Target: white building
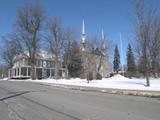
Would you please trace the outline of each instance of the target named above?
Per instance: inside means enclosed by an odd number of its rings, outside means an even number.
[[[35,71],[36,70],[37,79],[47,78],[51,77],[49,78],[54,78],[55,70],[55,56],[45,51],[39,51],[37,55],[36,56],[36,62],[35,69],[36,67]],[[30,78],[31,76],[31,68],[30,61],[27,54],[22,54],[15,56],[14,60],[14,64],[12,68],[10,69],[9,70],[8,74],[9,78]],[[59,73],[59,76],[62,78],[66,77],[65,76],[65,68],[63,68],[62,61],[61,59],[59,62],[60,66]]]

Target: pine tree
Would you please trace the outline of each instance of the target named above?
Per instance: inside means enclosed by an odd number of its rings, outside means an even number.
[[[81,72],[82,66],[82,62],[80,56],[80,55],[78,52],[77,54],[73,54],[71,58],[70,64],[68,66],[69,75],[72,77],[79,77],[79,76]]]
[[[119,51],[117,45],[116,45],[114,53],[114,59],[113,63],[114,67],[114,72],[118,73],[119,69],[120,65],[119,67],[120,63],[120,56]]]
[[[65,53],[64,57],[64,61],[67,62],[67,66],[70,78],[71,77],[79,77],[80,73],[81,75],[82,63],[80,53],[80,47],[78,43],[76,42],[78,41],[74,41],[72,42],[71,43],[69,47],[68,45],[68,48]]]
[[[129,77],[131,77],[135,74],[136,70],[135,62],[134,55],[132,51],[132,48],[130,44],[128,44],[127,57],[127,73]]]

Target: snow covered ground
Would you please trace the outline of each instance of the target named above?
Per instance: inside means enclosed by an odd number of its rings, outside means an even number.
[[[30,80],[28,81],[36,82],[40,82],[50,84],[70,85],[81,86],[91,87],[104,88],[122,89],[135,90],[153,91],[160,91],[160,79],[150,79],[151,86],[149,87],[145,87],[146,81],[145,79],[139,79],[135,78],[131,79],[124,77],[120,75],[116,75],[110,78],[105,78],[101,80],[93,80],[89,82],[89,84],[88,85],[87,80],[83,79],[79,79],[79,78],[67,80],[65,79],[56,80],[52,79],[35,80],[34,81]]]

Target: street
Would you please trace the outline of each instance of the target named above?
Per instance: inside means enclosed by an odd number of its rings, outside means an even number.
[[[0,120],[160,120],[160,98],[151,98],[134,96],[120,95],[103,93],[74,90],[63,88],[43,85],[38,83],[27,82],[13,81],[0,81]]]

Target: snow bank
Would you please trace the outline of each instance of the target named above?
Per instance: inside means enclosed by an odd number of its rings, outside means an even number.
[[[8,78],[4,78],[1,80],[8,80]]]
[[[93,80],[88,83],[90,84],[88,84],[86,79],[75,78],[69,79],[71,80],[63,79],[58,80],[52,79],[35,80],[34,81],[30,80],[28,81],[36,82],[40,82],[50,84],[68,85],[83,86],[89,87],[104,88],[122,89],[135,90],[153,91],[160,91],[160,79],[150,79],[151,86],[149,87],[145,87],[146,83],[146,80],[144,79],[139,79],[135,78],[131,79],[125,77],[121,75],[115,75],[115,76],[108,78],[104,78],[101,80]]]

